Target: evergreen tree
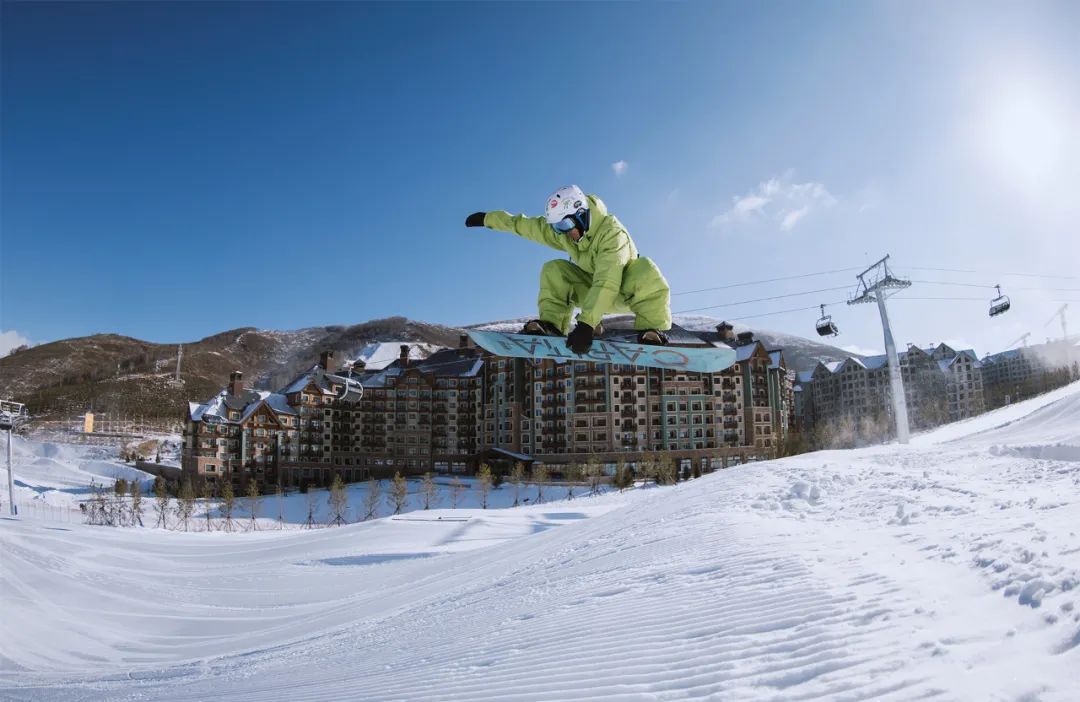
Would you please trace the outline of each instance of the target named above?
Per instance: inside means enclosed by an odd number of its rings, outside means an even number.
[[[117,479],[114,485],[114,491],[117,496],[122,497],[127,496],[129,488],[127,479],[121,478]]]

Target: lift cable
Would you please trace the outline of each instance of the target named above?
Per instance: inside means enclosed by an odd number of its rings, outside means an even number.
[[[824,292],[828,292],[842,290],[850,290],[852,285],[846,285],[794,293],[786,294],[728,303],[683,310],[675,312],[675,314],[683,314],[707,310],[731,307],[786,298],[797,297]]]
[[[757,281],[752,281],[694,290],[671,293],[672,296],[684,295],[742,287],[813,277],[857,270],[861,270],[861,267],[850,267],[813,273],[774,278]]]
[[[996,278],[1006,276],[1044,278],[1070,280],[1080,280],[1080,276],[1057,275],[1013,272],[990,272],[965,269],[936,268],[930,267],[904,266],[905,269],[913,270],[943,272],[975,274],[984,275]]]

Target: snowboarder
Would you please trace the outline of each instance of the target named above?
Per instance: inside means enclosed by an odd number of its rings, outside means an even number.
[[[626,229],[596,195],[586,195],[576,184],[557,189],[548,199],[544,216],[530,217],[499,211],[473,213],[466,218],[466,227],[482,227],[509,232],[569,254],[571,260],[559,259],[546,262],[541,271],[538,301],[539,318],[525,323],[521,333],[557,336],[566,335],[575,306],[580,308],[575,327],[567,336],[567,346],[576,353],[586,353],[590,348],[604,313],[631,311],[635,316],[634,328],[639,332],[637,341],[642,344],[663,345],[668,341],[665,332],[671,329],[670,289],[659,269],[650,258],[640,257]]]

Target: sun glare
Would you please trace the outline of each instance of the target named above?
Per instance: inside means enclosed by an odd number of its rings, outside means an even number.
[[[1030,194],[1034,194],[1055,183],[1066,164],[1066,155],[1069,150],[1069,118],[1060,96],[1032,81],[1015,79],[991,90],[977,116],[976,147],[994,176]]]

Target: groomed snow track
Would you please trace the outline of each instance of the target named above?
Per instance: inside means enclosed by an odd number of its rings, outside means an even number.
[[[878,700],[1076,700],[1080,695],[1080,462],[1022,455],[1012,448],[1037,445],[1080,445],[1080,384],[1050,400],[967,424],[968,431],[913,446],[819,453],[731,469],[671,488],[634,490],[625,495],[561,503],[471,514],[469,522],[388,520],[311,533],[185,534],[73,526],[60,533],[44,522],[2,522],[4,658],[0,697],[17,700],[342,700]],[[986,431],[1006,426],[996,440]]]

